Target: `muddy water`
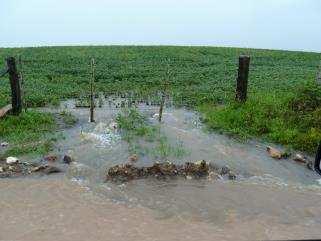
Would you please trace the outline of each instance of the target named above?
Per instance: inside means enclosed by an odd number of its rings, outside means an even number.
[[[170,158],[177,163],[189,160],[208,160],[223,165],[228,165],[239,173],[237,181],[185,180],[160,181],[156,180],[137,180],[126,184],[118,185],[104,182],[106,168],[128,161],[128,144],[121,139],[120,133],[113,129],[113,123],[120,109],[108,104],[96,110],[96,123],[88,123],[88,109],[74,108],[74,101],[68,101],[58,109],[45,110],[57,112],[66,109],[79,118],[78,124],[64,133],[65,138],[57,146],[57,153],[68,153],[74,156],[77,162],[72,164],[65,175],[39,180],[29,179],[21,185],[18,179],[1,182],[1,191],[5,194],[1,200],[2,222],[9,218],[13,223],[6,226],[5,233],[16,233],[30,225],[34,228],[30,233],[30,240],[35,240],[41,226],[44,230],[42,240],[50,239],[59,231],[63,240],[71,240],[77,238],[88,240],[93,237],[97,240],[107,237],[129,240],[143,239],[150,240],[191,240],[236,239],[246,240],[261,239],[282,239],[317,238],[321,227],[321,190],[317,180],[321,178],[305,167],[288,160],[277,161],[269,157],[265,151],[266,144],[257,142],[241,143],[222,135],[206,133],[199,121],[199,117],[196,113],[182,109],[167,108],[161,126],[161,131],[172,145],[179,143],[185,151],[183,156]],[[140,105],[138,109],[147,116],[152,123],[157,124],[157,107]],[[136,165],[147,165],[155,161],[157,157],[146,155],[141,157]],[[45,217],[48,212],[55,217],[55,222],[61,222],[63,228],[56,223],[51,229],[45,225],[51,225],[50,217]],[[24,205],[12,205],[9,200],[19,201],[30,194],[31,198],[24,201]],[[23,212],[22,220],[18,221],[15,212]],[[0,240],[6,238],[23,236],[4,236],[0,236]],[[111,229],[105,229],[103,224],[110,225]],[[21,211],[27,205],[29,211]]]
[[[174,216],[189,218],[220,224],[224,223],[226,212],[233,210],[241,215],[252,216],[258,213],[276,213],[280,207],[275,202],[292,205],[292,209],[313,205],[309,200],[302,202],[289,202],[289,195],[275,195],[276,200],[270,203],[271,195],[264,189],[257,188],[257,186],[267,187],[271,192],[280,193],[303,191],[321,193],[317,181],[320,177],[305,167],[289,160],[276,161],[268,156],[265,151],[266,145],[262,143],[241,143],[222,135],[206,133],[199,120],[199,116],[194,112],[183,109],[167,108],[160,129],[174,147],[178,143],[184,148],[184,155],[179,157],[170,157],[174,162],[179,163],[190,160],[202,160],[213,161],[220,165],[227,165],[238,172],[240,176],[236,182],[224,181],[214,181],[180,180],[170,181],[148,180],[140,180],[121,185],[116,185],[103,182],[108,167],[127,162],[129,155],[127,142],[122,141],[119,133],[112,130],[111,125],[121,110],[114,105],[106,105],[102,108],[96,108],[96,123],[88,123],[88,109],[73,108],[73,102],[68,102],[62,105],[79,118],[79,125],[67,131],[65,140],[59,144],[62,152],[72,153],[77,161],[70,169],[68,175],[73,180],[117,202],[123,202],[129,205],[140,205],[155,210],[157,217],[162,218]],[[138,106],[140,111],[146,115],[153,124],[157,125],[157,106],[147,106],[142,104]],[[158,160],[157,157],[141,155],[137,165],[148,165]],[[292,212],[282,211],[281,219],[286,222],[295,221],[296,217]],[[243,193],[247,194],[242,198]],[[234,188],[225,188],[230,186]]]
[[[91,192],[85,188],[62,177],[54,177],[42,179],[27,179],[1,180],[0,185],[1,194],[0,205],[0,240],[48,241],[55,240],[67,241],[80,240],[132,240],[259,240],[278,240],[310,238],[318,238],[320,226],[316,219],[321,214],[316,206],[308,206],[299,209],[300,217],[294,223],[280,222],[278,210],[282,210],[281,204],[277,204],[276,211],[267,215],[260,212],[253,218],[241,216],[234,210],[226,211],[226,219],[223,226],[200,221],[175,217],[164,219],[155,219],[153,211],[138,206],[130,208],[126,205],[116,204]],[[285,191],[284,195],[291,194],[284,204],[293,198],[292,202],[300,203],[308,198],[301,194],[295,194]],[[228,189],[235,193],[239,188],[229,185],[220,187],[217,191]],[[276,193],[272,190],[266,189],[259,192],[265,191],[273,198],[282,192]],[[309,199],[317,201],[318,197],[312,194]],[[252,192],[256,192],[261,188],[255,187]],[[238,198],[244,199],[245,193]],[[288,209],[289,212],[299,212],[292,210]],[[268,204],[271,201],[263,201]],[[240,204],[235,202],[234,206]],[[289,207],[285,204],[284,208]],[[244,200],[239,203],[244,203]]]

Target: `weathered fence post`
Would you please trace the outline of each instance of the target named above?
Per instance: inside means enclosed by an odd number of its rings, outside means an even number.
[[[94,92],[93,94],[94,90],[94,77],[95,79],[94,66],[95,62],[93,58],[91,61],[92,79],[91,77],[90,88],[90,122],[95,122],[94,117]]]
[[[320,163],[321,159],[321,141],[320,141],[317,151],[315,158],[314,167],[315,171],[320,175],[321,175]]]
[[[162,120],[163,110],[165,102],[165,98],[166,96],[165,91],[162,91],[161,102],[160,104],[159,115],[158,121],[161,122]]]
[[[5,61],[7,61],[8,71],[10,82],[12,94],[12,112],[14,115],[18,115],[20,114],[22,110],[21,93],[20,85],[19,80],[19,75],[17,71],[16,63],[15,58],[11,57],[10,57]]]
[[[161,100],[159,112],[159,116],[158,120],[160,124],[161,123],[163,114],[163,111],[166,99],[166,95],[168,86],[170,79],[170,66],[169,64],[170,60],[166,60],[168,61],[167,66],[166,75],[165,77],[164,84],[163,88],[161,92]]]
[[[237,102],[245,102],[247,98],[247,94],[248,78],[249,73],[250,57],[248,56],[241,55],[239,58],[239,64],[237,81],[236,92],[236,97],[235,97]]]

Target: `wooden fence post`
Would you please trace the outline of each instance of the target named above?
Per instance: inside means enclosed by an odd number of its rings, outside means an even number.
[[[165,94],[165,90],[163,90],[161,94],[161,100],[159,112],[159,116],[158,120],[160,124],[162,120],[163,110],[165,102],[166,95]]]
[[[163,88],[161,92],[161,100],[159,112],[159,116],[158,120],[160,124],[161,123],[163,114],[164,104],[165,106],[166,96],[167,90],[170,79],[170,60],[166,60],[168,61],[167,66],[166,74],[164,82],[164,84]]]
[[[95,122],[94,117],[94,104],[95,106],[94,99],[94,85],[93,87],[94,83],[95,75],[94,68],[95,62],[93,58],[91,61],[91,63],[92,77],[90,83],[90,122]]]
[[[5,61],[7,61],[8,71],[10,82],[12,94],[12,114],[17,115],[19,115],[20,114],[22,110],[21,93],[20,85],[19,80],[19,75],[17,71],[16,63],[15,58],[11,57],[10,57]]]
[[[247,95],[248,77],[249,73],[250,57],[248,56],[241,55],[239,58],[239,63],[238,74],[236,92],[236,97],[235,97],[237,102],[245,102],[247,99]]]
[[[314,167],[315,171],[320,175],[321,175],[320,163],[321,159],[321,141],[320,141],[317,151],[315,158]]]

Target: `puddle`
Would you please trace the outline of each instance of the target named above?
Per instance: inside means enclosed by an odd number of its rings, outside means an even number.
[[[169,143],[175,145],[179,143],[185,151],[183,155],[171,157],[171,161],[177,164],[181,164],[187,161],[203,160],[212,161],[220,165],[228,165],[232,170],[236,170],[240,175],[236,181],[220,180],[213,181],[205,180],[136,180],[123,184],[104,182],[107,168],[127,162],[130,155],[128,143],[121,139],[121,135],[115,127],[115,118],[121,110],[119,102],[115,104],[110,100],[105,100],[105,105],[95,109],[95,123],[88,123],[89,109],[85,108],[75,108],[75,102],[71,100],[62,104],[60,109],[49,109],[45,111],[56,111],[67,110],[77,117],[79,121],[76,126],[65,131],[65,139],[58,143],[57,150],[61,153],[71,153],[77,161],[71,165],[67,174],[68,178],[98,195],[117,203],[122,203],[129,206],[144,207],[152,210],[157,219],[176,218],[206,222],[218,225],[224,225],[232,216],[239,220],[255,218],[259,216],[268,217],[277,217],[278,222],[283,224],[300,222],[304,223],[312,222],[321,225],[321,211],[318,207],[321,193],[321,186],[317,183],[320,178],[317,174],[290,160],[275,160],[268,156],[265,150],[266,144],[258,142],[241,143],[225,136],[213,133],[207,133],[199,120],[198,114],[192,111],[170,107],[165,108],[163,119],[160,130],[163,135],[167,137]],[[157,125],[158,107],[153,105],[139,104],[137,109],[149,118],[150,122]],[[147,154],[138,158],[137,166],[147,166],[159,160],[155,156]],[[310,209],[314,210],[311,214]]]

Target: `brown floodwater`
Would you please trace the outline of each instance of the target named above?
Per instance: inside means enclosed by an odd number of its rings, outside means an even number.
[[[181,163],[185,161],[202,160],[212,161],[220,165],[227,165],[238,173],[237,180],[163,180],[147,179],[137,180],[124,184],[105,182],[106,169],[114,165],[127,162],[129,154],[128,144],[121,139],[121,134],[111,126],[120,110],[113,105],[95,109],[95,123],[88,123],[88,109],[75,108],[73,100],[62,104],[60,109],[46,109],[46,111],[60,112],[64,108],[79,118],[78,125],[63,132],[65,138],[57,144],[56,153],[69,153],[77,160],[62,174],[48,177],[0,180],[0,240],[77,240],[236,240],[258,240],[320,238],[321,222],[321,187],[318,182],[320,176],[303,166],[290,160],[275,160],[269,157],[265,151],[266,143],[255,141],[242,143],[223,135],[205,132],[197,113],[184,109],[166,108],[161,126],[161,132],[170,144],[184,150],[180,155],[169,154],[169,159],[176,163]],[[138,165],[149,165],[160,158],[154,151],[140,150]],[[140,104],[138,109],[148,117],[151,123],[157,125],[157,106]],[[155,148],[144,142],[144,147]]]

